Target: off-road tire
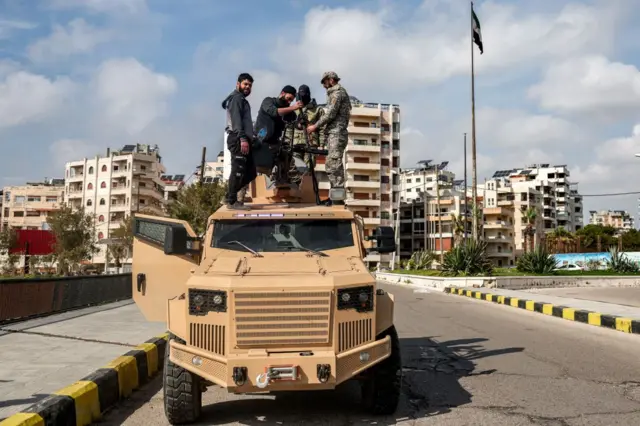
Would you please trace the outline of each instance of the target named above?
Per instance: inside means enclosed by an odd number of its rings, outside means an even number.
[[[387,336],[391,336],[391,347],[392,351],[389,357],[366,372],[365,379],[362,384],[362,402],[365,409],[370,413],[374,415],[390,415],[396,412],[399,401],[402,385],[402,365],[399,340],[395,326],[391,326],[377,337],[377,341]]]
[[[193,423],[200,417],[202,405],[202,393],[201,378],[170,361],[170,347],[167,341],[165,352],[163,375],[163,388],[165,415],[171,425],[180,425]],[[184,341],[170,334],[169,341],[173,340],[184,345]]]

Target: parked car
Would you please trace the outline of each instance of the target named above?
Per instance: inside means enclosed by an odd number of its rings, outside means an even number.
[[[584,269],[583,267],[576,264],[570,263],[568,264],[564,264],[555,268],[554,270],[559,271],[583,271]]]

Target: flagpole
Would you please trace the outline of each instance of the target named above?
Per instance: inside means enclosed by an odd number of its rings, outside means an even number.
[[[471,107],[472,129],[472,191],[473,205],[477,205],[477,179],[476,156],[476,140],[475,117],[475,99],[474,52],[474,45],[473,26],[474,22],[473,15],[473,3],[471,0],[470,29],[471,65]],[[474,214],[472,218],[473,231],[473,239],[478,242],[478,222],[477,215]]]

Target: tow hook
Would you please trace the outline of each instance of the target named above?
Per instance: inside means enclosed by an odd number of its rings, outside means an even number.
[[[234,367],[232,377],[234,382],[237,386],[241,386],[245,384],[247,379],[247,368],[245,367]]]
[[[317,367],[317,374],[318,380],[322,383],[326,383],[329,379],[331,375],[331,366],[328,364],[318,364]]]

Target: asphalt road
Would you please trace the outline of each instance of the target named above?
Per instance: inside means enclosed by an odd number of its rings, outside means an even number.
[[[572,288],[531,289],[527,291],[533,293],[564,297],[609,303],[635,307],[640,307],[640,288],[636,287],[576,287]]]
[[[396,322],[401,339],[404,371],[404,396],[396,415],[386,418],[374,418],[359,410],[358,387],[347,386],[331,393],[298,393],[274,396],[234,396],[214,387],[205,393],[201,425],[423,425],[555,425],[562,426],[585,425],[639,425],[640,418],[640,337],[621,333],[476,300],[439,293],[414,293],[407,289],[382,285],[396,295]],[[157,379],[106,416],[101,425],[167,425],[163,410],[161,382]]]

